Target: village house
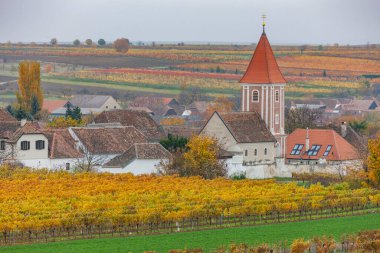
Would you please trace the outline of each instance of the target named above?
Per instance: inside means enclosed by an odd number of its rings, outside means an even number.
[[[71,103],[67,100],[44,100],[43,103],[41,110],[46,110],[49,114],[50,117],[55,117],[64,116],[66,115],[66,111],[68,107],[73,107]]]
[[[210,118],[202,130],[200,134],[212,137],[218,140],[223,149],[234,156],[226,161],[228,166],[230,175],[245,173],[247,177],[256,178],[262,178],[271,177],[267,165],[275,166],[276,143],[276,139],[268,129],[265,123],[257,112],[237,112],[222,114],[215,112]]]
[[[294,172],[324,172],[337,173],[341,170],[348,168],[357,168],[362,165],[358,150],[340,135],[332,129],[297,129],[289,135],[288,134],[286,157],[288,165],[288,169]]]
[[[119,123],[123,126],[133,126],[146,136],[149,141],[158,141],[165,138],[165,133],[163,129],[157,124],[147,112],[122,109],[119,110],[105,111],[96,116],[94,120],[95,124],[104,123]]]
[[[78,107],[80,108],[83,115],[87,115],[95,113],[102,113],[100,112],[107,111],[116,109],[120,109],[122,108],[112,96],[96,95],[76,95],[68,102],[74,107]]]
[[[339,108],[342,114],[349,115],[357,115],[362,116],[366,114],[375,112],[376,113],[380,113],[380,109],[376,101],[371,99],[367,100],[361,100],[355,99],[348,102],[350,103],[342,104]]]

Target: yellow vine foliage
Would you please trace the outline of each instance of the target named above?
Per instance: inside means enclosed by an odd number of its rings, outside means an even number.
[[[368,142],[368,146],[369,154],[367,160],[368,172],[368,176],[372,183],[379,185],[380,183],[380,135],[378,135],[376,139],[370,139]]]
[[[207,180],[200,177],[185,177],[148,175],[134,176],[130,174],[84,173],[71,173],[64,171],[58,171],[17,169],[1,166],[0,171],[0,231],[58,228],[66,228],[91,225],[117,225],[151,222],[180,221],[184,218],[197,218],[225,215],[260,215],[276,211],[282,213],[287,213],[291,211],[334,208],[341,207],[361,206],[367,204],[377,205],[380,201],[380,194],[378,190],[366,188],[351,190],[345,188],[332,186],[324,187],[318,184],[306,188],[295,183],[277,183],[273,180],[230,180],[222,178]]]
[[[62,116],[63,117],[56,117],[51,121],[47,125],[51,128],[61,128],[74,127],[83,125],[83,123],[80,119],[79,121],[72,118],[70,116],[66,118]]]

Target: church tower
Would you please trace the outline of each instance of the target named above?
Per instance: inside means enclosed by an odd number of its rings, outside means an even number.
[[[257,45],[251,60],[245,73],[239,82],[241,85],[241,110],[244,112],[255,111],[259,113],[266,124],[268,128],[277,140],[277,157],[285,157],[286,137],[284,130],[285,117],[284,112],[285,86],[286,82],[279,68],[265,32],[265,23],[263,20],[263,32]]]

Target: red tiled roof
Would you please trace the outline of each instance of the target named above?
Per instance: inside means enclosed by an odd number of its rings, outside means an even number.
[[[45,110],[46,110],[50,113],[56,110],[57,109],[64,107],[68,102],[67,100],[44,100],[43,103],[42,109]]]
[[[0,122],[5,122],[3,121],[12,122],[17,122],[17,119],[15,118],[5,109],[0,108]]]
[[[269,42],[265,33],[263,33],[259,41],[255,50],[252,58],[244,75],[240,81],[240,83],[259,84],[267,84],[282,83],[286,83],[286,82],[279,68]]]
[[[45,129],[41,132],[48,138],[48,144],[49,156],[51,159],[68,158],[78,158],[83,157],[83,153],[75,148],[75,141],[72,137],[68,129]]]
[[[320,149],[316,156],[309,156],[306,151],[306,137],[307,129],[297,129],[288,136],[286,142],[287,142],[286,157],[288,159],[301,159],[301,158],[306,160],[310,159],[314,160],[324,158],[327,160],[336,161],[355,160],[359,158],[358,151],[349,143],[341,136],[333,130],[329,129],[309,129],[309,149],[311,149],[313,145],[321,145]],[[299,155],[291,155],[291,153],[296,144],[302,144],[303,146],[301,151]],[[325,152],[328,145],[332,146],[330,151],[326,157],[323,156]]]

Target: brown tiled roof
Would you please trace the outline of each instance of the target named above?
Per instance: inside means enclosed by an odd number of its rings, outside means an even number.
[[[276,142],[276,140],[266,126],[260,115],[256,112],[236,112],[224,114],[220,114],[217,113],[238,143],[245,143],[268,142]]]
[[[98,154],[113,154],[122,153],[129,149],[133,144],[138,143],[146,143],[147,141],[146,137],[139,131],[135,127],[131,126],[124,126],[122,127],[116,127],[94,128],[71,128],[74,133],[88,150],[93,153]]]
[[[133,126],[141,132],[151,141],[156,141],[161,139],[165,137],[165,134],[161,127],[152,119],[148,113],[143,111],[125,110],[114,110],[110,111],[105,111],[100,114],[93,120],[97,123],[107,123],[120,122],[124,126]]]
[[[7,139],[11,137],[15,131],[21,127],[20,122],[16,121],[0,121],[0,139]]]
[[[306,137],[307,129],[297,129],[287,137],[286,159],[315,159],[326,158],[326,160],[339,161],[351,160],[355,160],[359,158],[357,150],[341,136],[331,129],[309,129],[309,149],[311,149],[313,145],[321,145],[319,152],[314,156],[309,156],[306,151]],[[296,144],[302,144],[303,146],[301,151],[299,155],[293,154],[292,156],[291,153]],[[323,156],[325,152],[328,145],[332,146],[331,150],[327,156]]]
[[[343,110],[352,111],[362,111],[375,110],[379,110],[377,103],[373,100],[353,100],[348,104],[342,104],[342,106],[341,106]]]
[[[69,102],[66,100],[44,100],[43,103],[42,109],[45,110],[46,110],[50,113],[51,113],[57,109],[65,107],[65,105]]]
[[[0,109],[0,122],[15,122],[18,120],[12,116],[6,109]]]
[[[161,144],[157,143],[136,143],[125,152],[122,154],[110,160],[104,167],[124,167],[136,159],[169,159],[171,156],[170,152],[165,149]]]
[[[25,134],[42,134],[39,124],[36,122],[27,122],[25,125],[19,128],[9,137],[8,142],[17,142],[20,137]]]
[[[112,98],[112,96],[98,95],[75,95],[70,101],[70,102],[73,106],[77,106],[81,108],[101,108],[105,103],[108,99]]]
[[[287,83],[286,82],[279,68],[269,42],[265,33],[263,33],[259,41],[255,50],[252,58],[244,75],[240,81],[240,83],[261,84]]]
[[[49,158],[53,159],[66,158],[76,158],[83,157],[83,153],[76,149],[75,141],[70,134],[68,129],[45,129],[41,132],[47,137],[48,141]]]
[[[173,98],[161,97],[157,97],[151,96],[149,97],[137,97],[131,102],[130,102],[129,106],[134,107],[145,107],[151,110],[157,116],[180,115],[184,111],[184,107],[178,104],[178,102]]]

